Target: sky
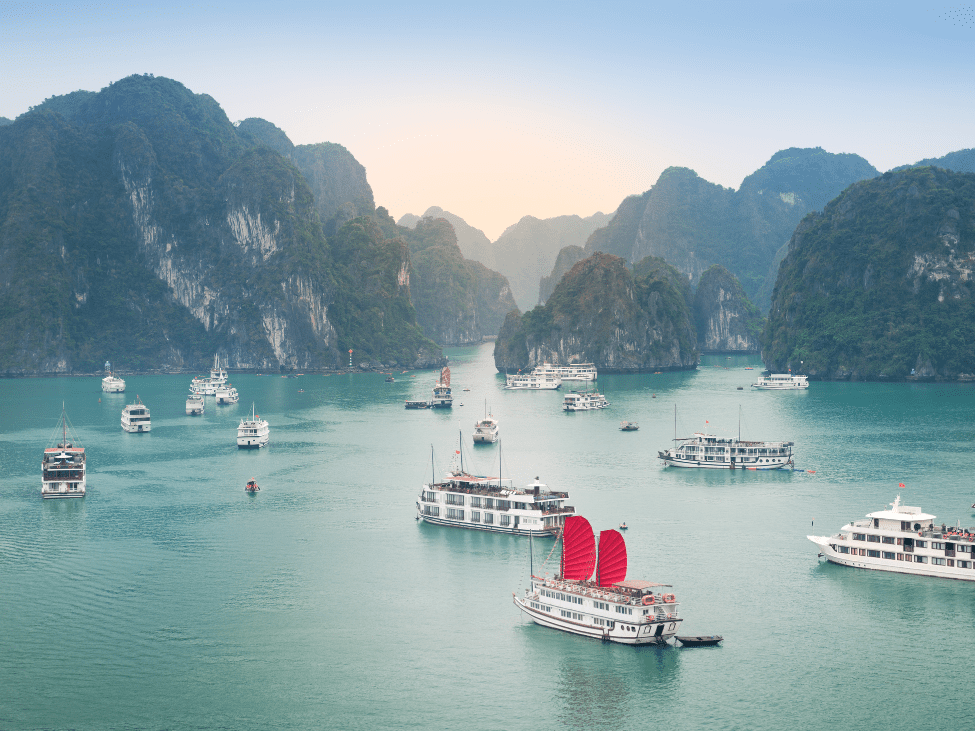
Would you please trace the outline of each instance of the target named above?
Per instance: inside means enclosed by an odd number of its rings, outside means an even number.
[[[975,3],[778,0],[774,2],[423,2],[182,2],[39,2],[0,0],[0,116],[14,118],[48,97],[82,89],[96,91],[132,73],[150,73],[176,79],[195,92],[211,95],[234,121],[260,116],[282,128],[295,144],[340,142],[364,165],[378,205],[385,206],[395,218],[439,205],[495,238],[525,215],[540,217],[614,211],[626,196],[645,192],[668,166],[687,166],[711,182],[734,188],[779,150],[794,146],[860,154],[881,171],[975,145]]]

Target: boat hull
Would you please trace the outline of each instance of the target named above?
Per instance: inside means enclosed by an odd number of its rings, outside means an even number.
[[[464,529],[468,529],[522,536],[550,536],[554,537],[557,533],[557,529],[543,528],[534,530],[517,527],[492,524],[474,523],[453,519],[449,519],[428,515],[418,511],[417,518],[421,521],[436,525]]]
[[[42,498],[47,499],[78,498],[84,498],[86,493],[84,489],[80,490],[64,491],[44,491],[42,488]]]
[[[267,446],[269,442],[269,438],[265,437],[263,440],[259,439],[246,439],[238,438],[237,445],[239,449],[259,449]]]
[[[567,619],[537,610],[530,606],[528,601],[531,597],[520,597],[513,595],[514,604],[537,624],[566,632],[596,639],[630,645],[655,645],[666,644],[669,639],[675,636],[683,618],[673,618],[662,621],[644,622],[617,622],[612,629]],[[624,629],[623,627],[636,627],[635,633]]]
[[[122,429],[129,433],[134,433],[151,432],[151,424],[139,424],[135,425],[122,423]]]
[[[497,433],[493,434],[474,434],[473,439],[474,443],[493,443],[497,441],[499,437]]]
[[[658,454],[658,458],[662,460],[665,466],[684,468],[706,469],[743,470],[761,471],[768,470],[777,470],[791,468],[794,464],[791,460],[781,463],[775,462],[752,464],[750,465],[737,462],[733,464],[729,462],[701,462],[693,460],[678,460]]]

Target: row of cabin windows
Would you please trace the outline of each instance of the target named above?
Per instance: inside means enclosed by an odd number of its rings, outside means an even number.
[[[574,620],[579,621],[584,621],[585,617],[583,614],[575,612],[563,610],[560,610],[560,615],[565,618]]]
[[[845,546],[836,546],[837,552],[856,556],[862,556],[919,563],[929,563],[936,565],[969,569],[975,567],[975,562],[968,560],[958,560],[949,558],[931,557],[890,552],[853,548]]]
[[[947,543],[943,542],[931,541],[931,550],[945,550],[947,555],[954,555],[955,551],[975,554],[975,545]],[[852,533],[853,540],[898,545],[903,545],[904,539],[899,537],[868,535],[860,533]],[[927,548],[927,541],[921,540],[914,540],[913,545],[917,548]]]
[[[583,598],[558,592],[554,592],[546,589],[542,589],[541,594],[550,598],[557,599],[563,601],[580,604],[581,606],[583,603]]]
[[[549,606],[543,605],[539,603],[532,601],[528,603],[534,608],[541,611],[547,612],[551,612],[552,608]]]
[[[787,449],[783,448],[731,448],[729,452],[733,455],[762,456],[768,456],[785,455],[789,453]],[[688,453],[695,453],[700,452],[706,454],[715,454],[719,455],[728,453],[729,448],[723,447],[706,447],[702,448],[694,446],[682,446],[681,450]]]
[[[471,496],[470,501],[471,507],[476,508],[507,510],[512,507],[512,501],[490,498],[483,498],[479,496]],[[465,505],[465,495],[461,494],[447,493],[445,501],[447,505]],[[425,499],[435,501],[435,497],[436,493],[429,491],[424,494]],[[514,503],[515,509],[528,509],[528,503]]]

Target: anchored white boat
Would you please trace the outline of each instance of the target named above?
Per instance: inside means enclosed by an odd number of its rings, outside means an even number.
[[[55,431],[62,431],[61,435],[56,435],[51,441],[52,446],[45,449],[42,464],[42,479],[41,494],[44,499],[67,498],[84,498],[86,491],[86,457],[85,450],[71,431],[63,405],[61,418]]]
[[[793,463],[792,442],[776,442],[750,441],[732,438],[720,438],[714,435],[699,432],[690,437],[675,439],[675,447],[658,453],[658,458],[664,461],[665,466],[693,468],[769,470],[791,467]]]
[[[579,411],[601,409],[607,407],[609,404],[604,395],[596,392],[578,392],[574,391],[565,395],[563,402],[563,410],[568,411]]]
[[[242,418],[237,430],[237,444],[238,448],[260,448],[268,445],[269,441],[269,425],[267,421],[262,419],[256,413],[256,406],[252,404],[252,415],[250,419]]]
[[[137,394],[136,402],[125,406],[121,415],[121,426],[124,431],[132,433],[143,432],[149,432],[151,428],[150,414],[149,410],[141,401]]]
[[[752,384],[752,388],[767,390],[799,390],[808,388],[808,377],[804,375],[794,375],[790,374],[772,374],[768,376],[760,376],[756,383]]]
[[[191,392],[187,397],[186,402],[186,415],[203,415],[205,412],[205,401],[203,395]]]
[[[103,392],[112,393],[120,393],[125,391],[125,381],[115,375],[112,370],[110,361],[106,361],[105,368],[107,376],[103,378],[101,387]]]
[[[452,465],[443,482],[436,482],[432,474],[431,483],[424,484],[416,502],[417,519],[438,525],[520,535],[557,535],[566,518],[574,514],[574,507],[565,505],[568,498],[567,492],[552,491],[537,478],[524,489],[513,488],[511,479],[470,474],[464,470],[462,450],[457,453],[459,464]],[[431,468],[434,475],[433,456],[431,451]]]
[[[554,390],[559,388],[562,384],[562,379],[556,375],[549,374],[541,375],[534,373],[522,374],[506,375],[506,384],[504,388],[508,390]]]
[[[499,438],[499,425],[497,420],[491,415],[487,415],[485,418],[475,423],[473,437],[474,443],[495,443]]]
[[[806,536],[809,540],[816,544],[825,558],[832,563],[861,568],[971,581],[975,581],[975,527],[964,528],[933,524],[936,516],[923,513],[921,508],[901,505],[899,494],[889,509],[866,514],[866,518],[845,524],[834,536]]]
[[[597,558],[596,542],[589,522],[581,516],[572,516],[566,520],[562,536],[562,550],[559,572],[556,577],[535,576],[532,570],[531,583],[524,596],[513,595],[514,604],[537,624],[584,636],[631,645],[663,644],[677,633],[681,621],[675,594],[666,591],[672,586],[639,580],[626,580],[627,556],[624,538],[617,530],[605,530],[600,532]]]
[[[218,354],[215,354],[214,360],[214,364],[210,372],[209,380],[215,388],[219,387],[226,383],[228,378],[227,372],[220,362]]]
[[[449,366],[444,366],[441,371],[439,380],[435,385],[433,391],[433,398],[430,404],[431,408],[452,408],[452,394],[450,384],[450,371]]]
[[[597,378],[597,370],[593,363],[582,363],[565,365],[565,366],[544,363],[535,367],[533,374],[541,376],[552,376],[560,378],[563,381],[595,381]]]
[[[239,402],[239,395],[236,388],[227,383],[216,388],[215,392],[216,402],[218,404],[231,404]]]

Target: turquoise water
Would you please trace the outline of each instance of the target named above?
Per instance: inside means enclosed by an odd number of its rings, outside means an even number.
[[[968,719],[971,660],[975,655],[975,584],[869,572],[821,564],[807,533],[825,534],[892,501],[903,481],[902,500],[952,523],[975,526],[971,419],[975,390],[969,385],[813,383],[806,393],[756,392],[747,388],[761,364],[744,357],[710,357],[692,373],[604,377],[599,384],[612,406],[601,412],[565,414],[559,393],[504,392],[487,346],[450,351],[456,404],[452,411],[406,411],[403,400],[429,397],[435,373],[398,374],[392,385],[379,374],[279,377],[233,376],[242,402],[217,408],[209,396],[204,418],[183,415],[189,376],[130,376],[126,394],[101,394],[97,378],[0,380],[0,729],[611,729],[657,726],[670,729],[909,729]],[[532,625],[512,606],[511,593],[527,586],[528,540],[416,523],[414,503],[434,450],[438,473],[446,469],[460,429],[476,469],[510,476],[523,485],[535,477],[570,494],[570,501],[598,530],[628,522],[629,577],[671,583],[681,602],[684,634],[723,634],[723,647],[686,649],[608,645]],[[743,438],[795,440],[798,472],[663,470],[654,456],[674,438],[674,404],[681,436],[707,426],[718,434]],[[63,403],[89,455],[88,496],[82,501],[41,501],[39,464]],[[235,449],[235,425],[253,402],[271,426],[271,447],[258,452]],[[120,409],[138,393],[153,413],[151,434],[125,434],[119,427]],[[471,447],[469,435],[486,402],[501,423],[501,444]],[[554,541],[534,542],[536,571]],[[619,432],[620,420],[639,421],[639,432]],[[242,485],[255,476],[263,489],[246,495]]]

